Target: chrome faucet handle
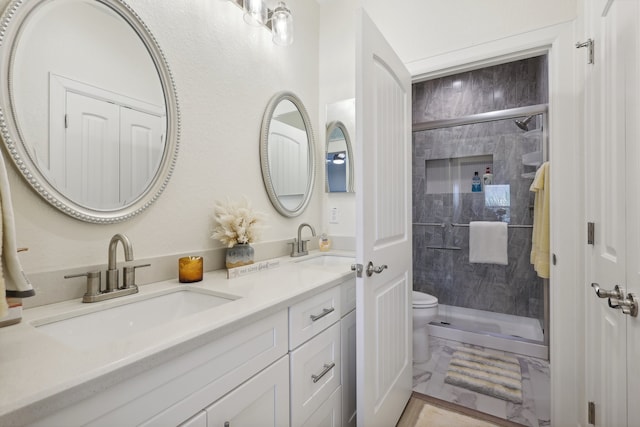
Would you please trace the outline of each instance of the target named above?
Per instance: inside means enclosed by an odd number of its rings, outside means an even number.
[[[123,267],[123,285],[121,289],[127,289],[131,287],[135,287],[135,269],[144,267],[148,267],[152,264],[146,263],[148,264],[144,264],[132,266],[127,266]]]
[[[86,292],[83,297],[83,301],[87,302],[86,300],[96,296],[101,293],[101,271],[92,271],[90,272],[82,273],[78,274],[66,275],[63,277],[66,279],[80,277],[87,277],[86,287]]]
[[[296,238],[294,238],[292,242],[287,242],[288,245],[291,245],[291,256],[294,257],[296,252],[298,251],[298,243]]]

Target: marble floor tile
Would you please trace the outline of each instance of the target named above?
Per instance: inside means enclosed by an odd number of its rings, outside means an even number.
[[[550,369],[547,361],[539,359],[463,343],[436,337],[430,337],[430,346],[433,358],[426,362],[413,364],[413,390],[420,393],[448,401],[530,427],[541,427],[550,425]],[[516,404],[500,399],[448,384],[444,382],[451,357],[454,351],[461,346],[474,348],[492,353],[515,357],[519,360],[523,377],[522,384],[523,404]]]

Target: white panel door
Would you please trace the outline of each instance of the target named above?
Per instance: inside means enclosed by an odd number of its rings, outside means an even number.
[[[138,196],[150,183],[158,169],[164,150],[166,126],[166,117],[156,115],[123,106],[120,111],[120,202],[124,204],[132,202],[133,197]]]
[[[66,134],[64,148],[60,150],[52,148],[52,155],[59,155],[63,153],[64,157],[61,161],[51,163],[51,172],[56,182],[63,183],[66,189],[64,193],[76,202],[105,209],[120,206],[118,188],[112,184],[118,182],[119,168],[119,106],[108,102],[72,92],[67,92],[66,103]]]
[[[287,209],[295,209],[302,201],[308,179],[308,148],[306,131],[274,119],[270,125],[269,142],[268,146],[271,177],[274,190]]]
[[[596,226],[595,242],[589,254],[588,272],[591,282],[599,284],[601,295],[618,285],[627,292],[640,292],[640,246],[639,207],[640,187],[636,182],[640,158],[637,122],[640,115],[638,107],[639,48],[638,39],[639,8],[637,0],[612,0],[591,2],[589,12],[592,37],[595,41],[595,62],[588,70],[585,95],[588,147],[586,192],[589,216]],[[595,403],[595,426],[638,426],[638,384],[640,375],[634,366],[640,349],[640,330],[638,319],[625,314],[620,309],[610,308],[610,302],[617,306],[616,298],[599,298],[590,289],[587,301],[587,399]]]
[[[396,424],[410,396],[412,387],[411,298],[412,283],[411,260],[411,103],[410,76],[403,64],[364,11],[359,10],[357,16],[356,69],[356,109],[357,135],[356,162],[356,260],[366,270],[369,263],[380,272],[368,276],[365,271],[356,281],[357,324],[357,425],[371,427],[379,426],[388,427]]]

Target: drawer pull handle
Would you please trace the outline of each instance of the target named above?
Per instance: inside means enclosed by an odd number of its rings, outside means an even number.
[[[335,310],[334,307],[330,307],[332,308],[323,308],[323,310],[321,314],[315,315],[310,315],[311,320],[315,322],[316,321],[324,317]]]
[[[314,384],[315,383],[316,383],[333,368],[335,367],[335,362],[331,362],[330,364],[324,364],[324,369],[317,375],[313,375],[311,376]]]

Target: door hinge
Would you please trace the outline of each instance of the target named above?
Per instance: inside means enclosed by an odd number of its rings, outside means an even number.
[[[582,48],[587,47],[588,49],[588,64],[594,64],[594,40],[590,38],[585,42],[577,42],[575,46],[577,48]]]
[[[595,403],[593,402],[588,402],[588,424],[595,425]]]
[[[68,127],[68,116],[66,113],[64,116],[64,128],[67,129]]]
[[[587,225],[587,243],[590,245],[594,245],[595,239],[595,224],[592,222],[588,222]]]

